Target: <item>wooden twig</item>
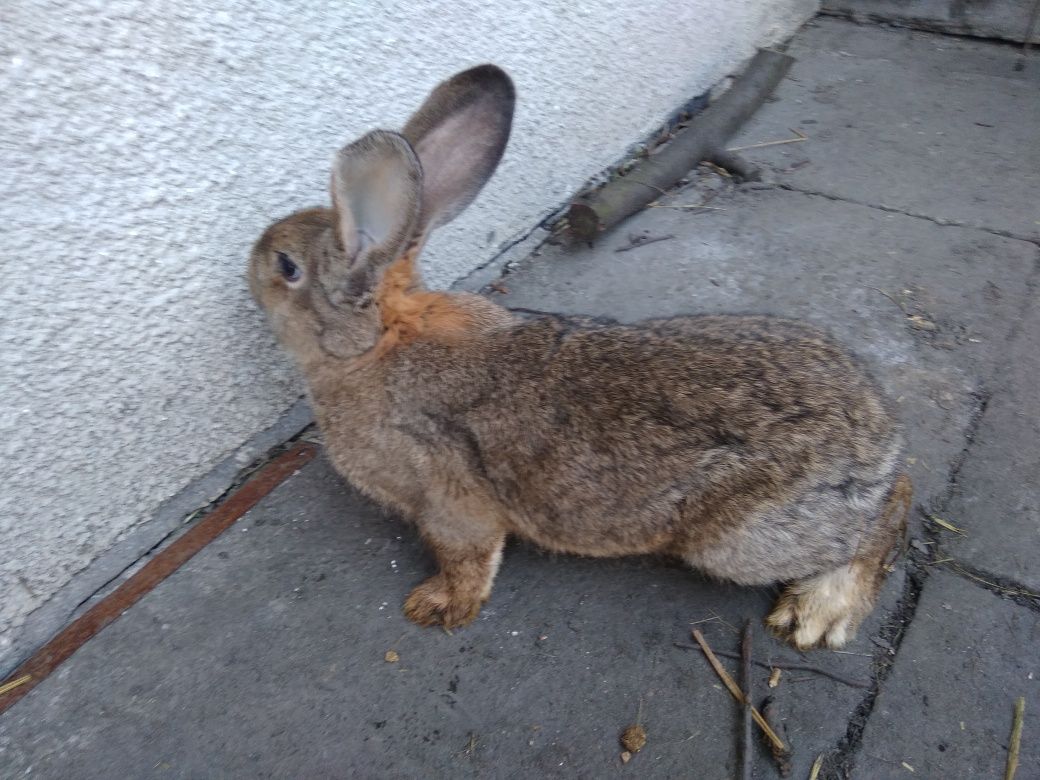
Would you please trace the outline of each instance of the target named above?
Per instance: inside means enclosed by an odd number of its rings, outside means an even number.
[[[791,131],[798,137],[787,139],[757,143],[742,147],[728,148],[724,151],[731,153],[760,148],[802,142],[808,140],[808,136],[796,129],[791,128]]]
[[[763,715],[772,728],[783,740],[787,740],[786,730],[775,696],[770,696],[763,702],[762,709]],[[781,776],[785,778],[789,776],[792,769],[790,747],[786,750],[780,750],[770,743],[770,750]]]
[[[1008,754],[1004,778],[1007,780],[1013,780],[1018,767],[1021,737],[1023,723],[1025,702],[1024,697],[1019,697],[1015,705],[1012,729],[1009,743]]]
[[[752,625],[750,620],[746,620],[743,629],[741,647],[741,682],[744,693],[744,703],[742,715],[742,780],[752,780],[753,774],[752,731],[752,717],[751,713],[752,703]]]
[[[768,670],[775,668],[790,671],[804,671],[816,674],[854,688],[866,689],[870,688],[870,682],[849,678],[833,672],[809,665],[783,662],[764,662],[756,659],[751,662],[755,665]],[[733,660],[740,658],[737,654],[723,651],[716,651],[716,655]],[[675,642],[674,646],[685,649],[701,649],[694,645]]]
[[[697,641],[711,665],[730,692],[738,702],[744,703],[746,698],[739,687],[721,664],[698,629],[692,631],[693,638]],[[752,717],[767,736],[772,744],[782,750],[786,750],[788,746],[775,733],[755,707],[751,706]]]
[[[654,193],[669,190],[701,161],[725,143],[773,90],[789,69],[794,60],[787,55],[760,49],[744,72],[727,91],[691,119],[686,128],[675,133],[670,142],[656,150],[654,154],[635,163],[627,176],[620,176],[594,191],[580,195],[571,204],[567,213],[569,235],[574,242],[591,242],[627,217],[643,208],[655,197]],[[632,187],[625,182],[637,182],[644,186]]]
[[[761,181],[761,170],[738,154],[728,152],[719,148],[711,154],[706,162],[708,166],[720,175],[730,178],[736,177],[745,181]]]

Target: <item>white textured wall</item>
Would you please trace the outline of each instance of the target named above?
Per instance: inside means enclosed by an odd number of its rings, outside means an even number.
[[[816,0],[598,0],[494,0],[398,3],[252,0],[5,0],[0,5],[0,254],[0,444],[4,457],[0,513],[0,653],[27,616],[156,507],[256,431],[270,425],[301,393],[292,368],[274,347],[246,292],[242,274],[249,244],[268,221],[298,207],[324,202],[329,160],[336,147],[375,125],[397,127],[438,79],[485,60],[503,65],[517,81],[519,100],[513,139],[498,175],[470,212],[436,238],[427,255],[427,277],[444,285],[486,260],[658,124],[671,110],[730,72],[759,45],[786,37],[817,8]]]

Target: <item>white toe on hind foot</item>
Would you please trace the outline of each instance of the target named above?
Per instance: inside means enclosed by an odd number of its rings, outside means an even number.
[[[842,647],[854,635],[856,627],[872,606],[873,592],[862,566],[858,564],[850,564],[789,585],[766,620],[767,625],[780,637],[790,642],[801,650],[824,646],[834,649]]]

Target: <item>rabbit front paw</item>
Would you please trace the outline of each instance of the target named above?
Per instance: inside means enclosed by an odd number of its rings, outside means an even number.
[[[483,600],[479,592],[467,593],[451,587],[442,575],[437,575],[425,581],[414,589],[405,602],[403,612],[409,620],[422,626],[442,625],[448,629],[469,624],[479,613]]]

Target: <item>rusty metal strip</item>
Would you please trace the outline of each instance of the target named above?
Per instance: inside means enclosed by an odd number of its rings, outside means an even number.
[[[137,572],[115,590],[66,627],[12,673],[0,686],[0,715],[10,708],[87,642],[207,545],[219,536],[282,482],[315,457],[319,449],[313,444],[299,441],[289,450],[260,469],[222,503],[182,536],[157,554]]]

